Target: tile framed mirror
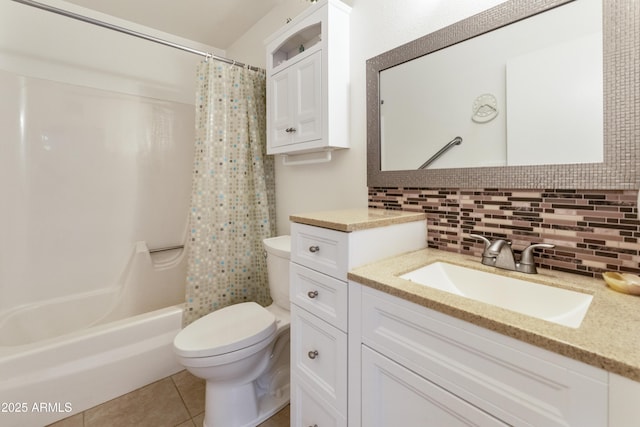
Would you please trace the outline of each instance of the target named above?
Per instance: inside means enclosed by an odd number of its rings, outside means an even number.
[[[511,0],[367,60],[367,180],[370,187],[403,187],[633,189],[639,186],[640,137],[638,127],[640,120],[639,68],[640,6],[635,0],[545,0],[537,1]],[[441,147],[444,152],[433,162]]]

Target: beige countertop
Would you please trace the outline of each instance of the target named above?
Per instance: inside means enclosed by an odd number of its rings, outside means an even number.
[[[422,213],[376,209],[352,209],[350,210],[341,210],[317,212],[302,214],[291,215],[290,220],[297,223],[321,227],[344,232],[349,232],[415,221],[426,220],[426,214]]]
[[[482,265],[479,258],[432,249],[426,249],[390,258],[354,269],[348,275],[349,279],[384,292],[537,346],[640,382],[640,297],[619,293],[607,287],[603,280],[588,278],[573,274],[541,270],[535,275],[506,271]],[[508,310],[424,286],[402,279],[397,276],[437,261],[442,261],[508,276],[588,293],[593,295],[593,300],[580,327],[575,329],[531,317]]]

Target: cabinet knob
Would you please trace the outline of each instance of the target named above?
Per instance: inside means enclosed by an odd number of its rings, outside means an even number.
[[[320,249],[319,246],[310,246],[309,249],[310,252],[313,253],[319,252]]]
[[[296,129],[292,127],[285,129],[285,132],[289,133],[293,133],[296,132]]]
[[[313,299],[317,297],[318,295],[318,291],[316,290],[312,291],[309,291],[307,294],[309,298]]]
[[[318,357],[319,354],[317,350],[313,350],[308,352],[308,356],[310,359],[314,359]]]

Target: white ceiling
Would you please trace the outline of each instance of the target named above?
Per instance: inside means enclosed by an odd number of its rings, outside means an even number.
[[[66,0],[71,3],[185,38],[196,41],[221,49],[226,49],[272,9],[283,0]]]

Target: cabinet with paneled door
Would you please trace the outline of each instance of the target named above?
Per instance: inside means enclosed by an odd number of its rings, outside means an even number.
[[[307,153],[348,147],[348,122],[349,42],[349,16],[350,8],[339,0],[323,0],[310,7],[266,40],[267,49],[267,154]]]

